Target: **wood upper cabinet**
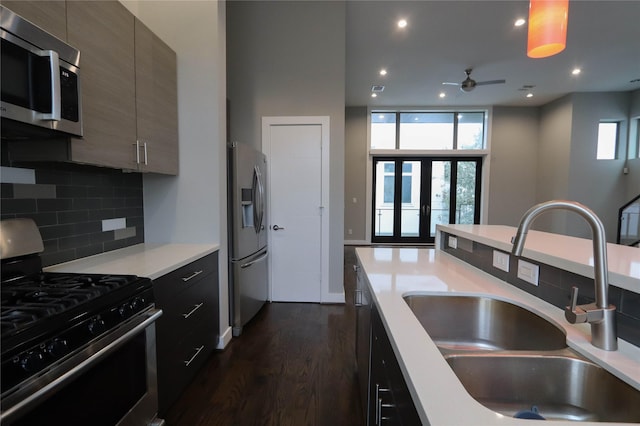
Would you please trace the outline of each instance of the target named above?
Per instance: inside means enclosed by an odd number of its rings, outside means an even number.
[[[11,157],[18,161],[66,161],[136,171],[178,175],[177,61],[175,52],[119,2],[115,0],[95,1],[53,1],[2,0],[3,5],[76,47],[80,52],[80,69],[82,104],[83,138],[60,139],[54,146],[51,141],[13,144]]]
[[[177,99],[177,78],[176,53],[139,20],[135,18],[135,69],[137,136],[140,163],[139,170],[144,171],[171,174],[178,174],[178,122]]]
[[[135,155],[136,135],[136,121],[134,39],[134,16],[118,1],[66,1],[67,13],[68,42],[81,51],[81,64],[83,124],[84,135],[82,139],[71,139],[71,161],[124,169],[136,169]]]
[[[1,4],[34,24],[64,41],[68,40],[67,39],[66,4],[65,0],[27,1],[22,0],[1,0]]]

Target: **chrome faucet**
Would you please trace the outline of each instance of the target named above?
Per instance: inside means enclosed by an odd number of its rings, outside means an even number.
[[[592,345],[605,350],[612,351],[617,350],[616,307],[608,304],[608,270],[606,241],[604,227],[601,221],[594,212],[585,206],[577,202],[561,200],[553,200],[535,205],[524,214],[520,222],[516,236],[512,238],[513,247],[511,252],[515,256],[521,256],[528,230],[536,217],[549,210],[565,210],[577,213],[587,221],[591,228],[594,258],[595,303],[577,306],[578,288],[573,286],[571,296],[571,304],[565,308],[565,317],[570,324],[587,322],[591,324]]]

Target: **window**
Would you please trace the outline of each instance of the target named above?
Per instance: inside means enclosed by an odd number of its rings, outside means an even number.
[[[453,149],[454,145],[454,132],[453,113],[400,113],[400,144],[399,149]]]
[[[618,145],[618,133],[619,123],[615,122],[600,122],[598,131],[597,152],[596,158],[599,160],[615,159]]]
[[[433,243],[437,224],[470,224],[479,223],[480,215],[480,205],[481,157],[373,157],[374,173],[373,179],[374,185],[372,242],[387,243]]]
[[[371,119],[371,149],[395,149],[396,145],[396,113],[391,113],[377,112],[372,114]]]
[[[371,149],[426,150],[455,150],[484,149],[485,145],[484,137],[485,129],[485,112],[472,111],[468,112],[408,112],[404,111],[388,112],[374,111],[371,115]]]

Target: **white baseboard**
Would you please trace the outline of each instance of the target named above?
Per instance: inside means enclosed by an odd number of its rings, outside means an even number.
[[[330,293],[324,296],[322,302],[324,304],[344,304],[345,302],[345,296],[344,292],[340,292],[342,293]]]
[[[368,241],[364,240],[344,240],[344,245],[357,245],[359,246],[363,245],[367,246],[372,244]]]
[[[217,345],[216,349],[222,350],[223,349],[228,345],[232,338],[232,327],[229,326],[224,332],[221,336],[219,336]]]

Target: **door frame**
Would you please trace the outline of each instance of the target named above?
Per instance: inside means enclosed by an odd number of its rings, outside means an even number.
[[[330,116],[262,116],[262,152],[267,156],[267,184],[268,220],[271,221],[271,182],[269,178],[271,161],[271,142],[269,128],[273,126],[321,125],[321,203],[319,207],[321,214],[321,275],[320,279],[321,287],[321,298],[320,303],[344,303],[344,293],[331,293],[329,283],[330,271],[329,264],[330,210],[329,183],[330,171]],[[269,274],[269,296],[271,301],[272,289],[271,276]],[[271,271],[272,256],[269,256],[269,267]],[[270,222],[267,227],[271,226]]]

